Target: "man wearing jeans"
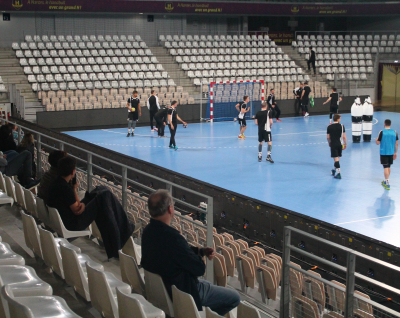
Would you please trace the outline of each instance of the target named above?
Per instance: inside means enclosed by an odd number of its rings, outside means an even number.
[[[148,198],[148,206],[151,217],[150,224],[144,229],[142,237],[142,257],[141,264],[144,269],[150,272],[160,275],[170,296],[172,295],[171,288],[174,284],[180,290],[191,295],[193,298],[199,311],[201,311],[203,306],[208,307],[220,315],[224,315],[236,307],[240,302],[240,296],[235,290],[224,287],[216,286],[204,280],[197,278],[205,274],[205,264],[201,258],[204,256],[211,260],[215,257],[214,250],[209,247],[203,248],[191,247],[182,235],[177,230],[170,226],[172,218],[174,217],[174,206],[173,199],[167,190],[157,190]]]
[[[35,186],[40,181],[32,179],[32,154],[26,150],[14,156],[14,153],[8,153],[13,156],[11,160],[7,160],[7,155],[0,154],[0,172],[4,173],[5,175],[10,177],[17,175],[20,182],[25,188],[29,188]]]

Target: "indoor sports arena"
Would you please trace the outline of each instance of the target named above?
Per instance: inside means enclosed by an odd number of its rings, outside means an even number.
[[[322,1],[299,0],[249,1],[69,0],[57,1],[5,0],[0,3],[0,127],[0,318],[339,318],[400,318],[400,236],[399,232],[400,166],[397,159],[400,116],[400,1],[382,2],[376,0]]]

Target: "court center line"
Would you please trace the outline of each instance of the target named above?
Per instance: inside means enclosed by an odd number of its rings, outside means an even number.
[[[392,215],[385,216],[373,218],[360,220],[353,221],[340,223],[334,224],[335,225],[340,225],[354,223],[368,221],[378,219],[391,217],[396,216],[399,214],[394,214]]]

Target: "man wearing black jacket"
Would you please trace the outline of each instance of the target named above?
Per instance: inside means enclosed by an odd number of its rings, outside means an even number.
[[[270,91],[270,95],[268,96],[267,101],[268,107],[272,109],[273,107],[274,113],[273,112],[275,118],[276,116],[276,122],[281,121],[281,119],[279,119],[281,112],[275,100],[274,89],[271,89]]]
[[[169,106],[159,110],[154,116],[155,122],[156,120],[156,124],[158,131],[158,136],[160,137],[164,137],[165,125],[166,127],[167,121]]]
[[[310,53],[309,60],[307,61],[308,67],[309,72],[310,70],[310,65],[312,65],[314,71],[314,75],[316,75],[316,68],[315,63],[316,59],[315,52],[312,48],[311,46],[310,49],[309,47]]]
[[[235,290],[223,287],[213,285],[207,281],[197,278],[205,274],[205,265],[201,257],[206,256],[210,260],[215,257],[214,250],[209,247],[203,248],[191,247],[182,235],[177,230],[170,226],[174,213],[174,206],[173,199],[167,190],[157,190],[148,198],[148,206],[151,217],[149,225],[144,229],[142,237],[142,255],[141,264],[144,269],[152,273],[160,275],[170,296],[172,295],[171,287],[174,285],[180,290],[191,295],[193,298],[199,311],[201,311],[203,306],[208,307],[212,310],[223,316],[240,304],[240,296]]]
[[[151,91],[151,95],[148,99],[147,102],[147,106],[149,110],[150,114],[150,123],[152,133],[154,131],[153,126],[153,118],[160,108],[159,101],[154,90]]]

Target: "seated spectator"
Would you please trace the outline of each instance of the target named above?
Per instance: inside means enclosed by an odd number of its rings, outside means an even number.
[[[144,229],[142,237],[142,255],[141,264],[144,269],[150,272],[160,275],[170,296],[172,297],[171,287],[174,285],[180,290],[191,295],[193,298],[199,311],[201,311],[203,306],[208,307],[222,316],[238,306],[240,302],[240,296],[235,290],[223,287],[213,285],[209,282],[198,278],[199,276],[203,276],[205,272],[205,264],[202,259],[203,255],[212,260],[215,256],[213,249],[209,247],[203,248],[191,247],[182,235],[177,230],[170,226],[174,213],[174,206],[173,199],[167,190],[157,190],[148,198],[148,206],[151,217],[149,225]]]
[[[9,125],[4,125],[0,127],[0,150],[4,153],[11,150],[16,150],[17,146],[14,140],[12,130]]]
[[[0,154],[0,172],[4,173],[5,175],[10,177],[17,175],[18,179],[22,186],[28,189],[35,186],[39,182],[31,178],[32,172],[32,156],[29,151],[25,150],[15,156],[11,160],[7,160],[7,154]]]
[[[65,151],[61,151],[55,150],[50,153],[48,157],[48,161],[50,165],[50,169],[42,175],[39,187],[38,188],[38,196],[43,199],[46,204],[48,203],[48,196],[50,189],[51,184],[58,178],[58,168],[57,170],[58,161],[63,158],[67,156],[67,154]]]
[[[34,139],[33,134],[29,133],[28,133],[26,134],[25,134],[20,143],[17,147],[16,151],[19,153],[26,150],[30,152],[32,156],[32,175],[35,179],[36,175],[36,164],[34,160]]]
[[[114,257],[118,258],[118,252],[125,244],[133,232],[135,226],[130,223],[122,206],[118,200],[106,187],[102,186],[97,187],[80,202],[77,191],[79,185],[76,181],[75,175],[76,171],[76,160],[70,156],[66,156],[58,161],[58,169],[59,177],[54,181],[50,187],[48,198],[48,205],[57,209],[64,224],[67,229],[73,231],[79,231],[87,229],[94,220],[101,234],[108,258]]]

